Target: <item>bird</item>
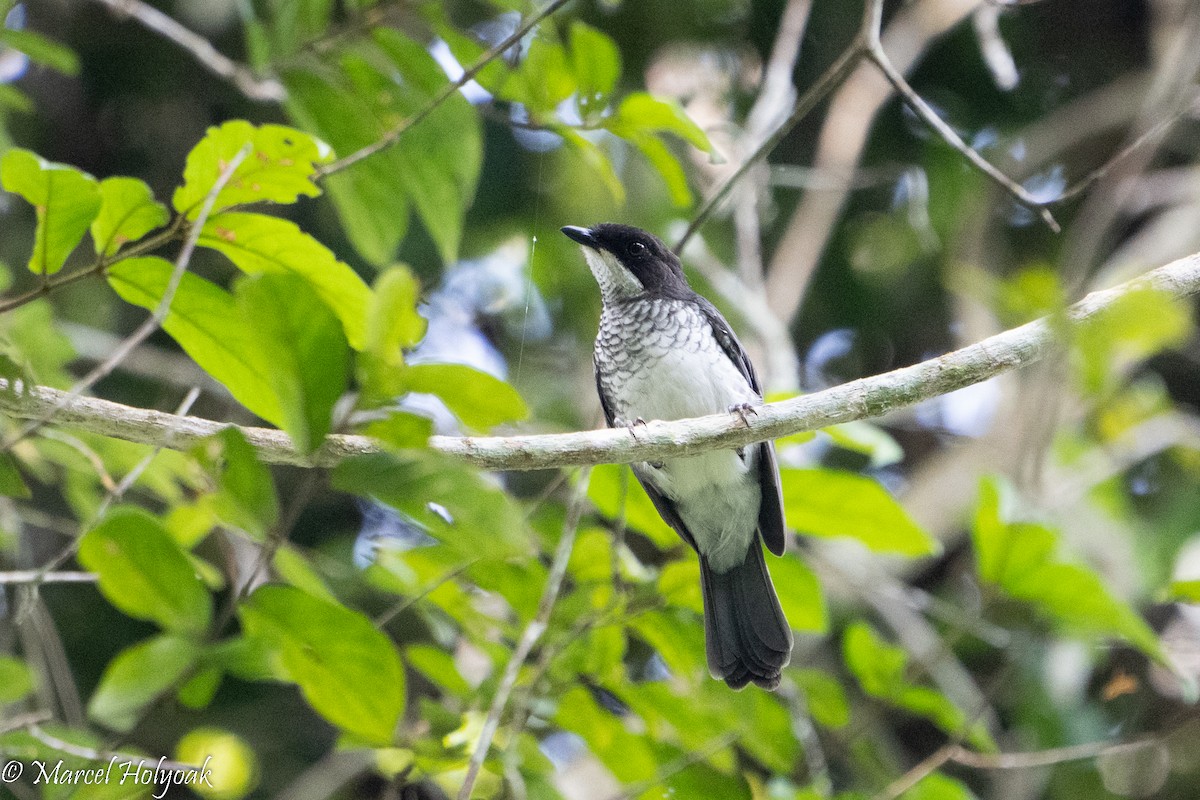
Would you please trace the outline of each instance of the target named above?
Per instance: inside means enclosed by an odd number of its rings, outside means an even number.
[[[589,228],[566,225],[561,232],[581,245],[585,260],[600,288],[602,308],[593,354],[596,386],[608,427],[628,427],[632,431],[649,420],[673,420],[723,413],[737,414],[744,423],[762,403],[762,391],[756,372],[731,326],[712,303],[689,287],[679,259],[657,236],[632,226],[607,222]],[[733,450],[715,450],[696,455],[632,464],[633,471],[664,521],[699,555],[707,660],[709,673],[735,690],[752,683],[771,691],[777,687],[791,655],[793,637],[766,566],[761,544],[778,556],[785,550],[786,534],[779,475],[773,444],[768,441]]]

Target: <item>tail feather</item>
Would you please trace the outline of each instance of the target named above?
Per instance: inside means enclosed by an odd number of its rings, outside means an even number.
[[[768,574],[760,545],[755,540],[742,564],[724,573],[718,573],[710,568],[705,558],[701,557],[701,565],[707,657],[710,673],[716,678],[724,679],[731,688],[740,689],[750,682],[767,689],[773,689],[778,685],[782,668],[789,663],[793,641],[791,632]]]

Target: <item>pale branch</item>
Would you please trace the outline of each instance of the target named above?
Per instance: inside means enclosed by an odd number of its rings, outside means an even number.
[[[610,429],[568,433],[480,437],[431,436],[430,449],[477,467],[495,470],[532,470],[605,463],[656,461],[714,450],[735,448],[804,431],[877,416],[964,388],[1042,359],[1059,342],[1058,325],[1046,317],[932,359],[821,391],[761,406],[745,422],[733,415],[722,414],[677,421],[652,421],[632,429]],[[55,408],[54,423],[128,441],[186,451],[229,424],[127,406],[95,398],[78,397],[63,405],[68,393],[40,386],[26,387],[0,379],[0,411],[18,419],[39,419]],[[1066,311],[1067,318],[1076,323],[1095,318],[1126,294],[1141,288],[1153,288],[1180,299],[1200,293],[1200,253],[1193,254],[1112,288],[1091,293]],[[330,467],[349,457],[381,452],[380,443],[360,435],[330,435],[312,456],[298,451],[284,431],[244,426],[241,431],[264,463]]]
[[[270,77],[259,77],[248,67],[234,61],[221,53],[207,40],[156,8],[140,0],[94,0],[109,9],[115,16],[132,18],[148,29],[157,33],[190,53],[200,65],[212,73],[228,81],[250,100],[279,103],[286,98],[286,90],[277,79]]]

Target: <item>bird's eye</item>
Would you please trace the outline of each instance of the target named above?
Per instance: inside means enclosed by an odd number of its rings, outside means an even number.
[[[646,245],[639,241],[634,241],[629,244],[627,249],[629,254],[633,256],[641,256],[646,250]]]

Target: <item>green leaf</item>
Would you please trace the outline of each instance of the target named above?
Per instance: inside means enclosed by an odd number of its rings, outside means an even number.
[[[337,597],[330,591],[305,554],[292,545],[285,544],[277,550],[272,562],[275,573],[287,583],[315,597],[337,603]]]
[[[235,295],[245,320],[259,331],[256,341],[264,362],[271,365],[266,377],[273,387],[281,409],[282,425],[300,452],[310,453],[320,446],[332,426],[333,407],[348,386],[349,352],[339,321],[303,278],[293,274],[268,274],[245,278],[237,284]]]
[[[1164,658],[1158,639],[1142,617],[1126,603],[1112,595],[1098,575],[1084,566],[1062,562],[1058,556],[1060,538],[1052,529],[1033,523],[1006,523],[1000,516],[1000,487],[991,479],[981,484],[981,493],[972,532],[980,578],[1015,600],[1029,603],[1040,612],[1061,625],[1076,631],[1122,638],[1159,661]]]
[[[529,554],[524,516],[508,495],[483,479],[477,472],[428,452],[410,450],[402,454],[377,454],[347,459],[334,470],[333,483],[337,489],[374,498],[406,514],[430,535],[469,558],[502,558]]]
[[[69,77],[78,75],[80,67],[77,55],[68,47],[33,31],[0,27],[0,45],[10,47],[22,52],[34,62],[48,67]]]
[[[473,199],[482,161],[482,130],[477,113],[460,93],[453,93],[432,110],[430,105],[449,81],[424,46],[389,28],[376,28],[372,44],[364,43],[343,58],[338,70],[287,71],[283,76],[290,92],[289,113],[307,127],[318,132],[345,155],[378,141],[406,121],[425,115],[407,129],[395,144],[365,163],[347,169],[348,178],[331,182],[330,190],[341,217],[357,247],[372,262],[380,266],[390,261],[405,230],[409,205],[414,208],[447,264],[456,260],[466,212]]]
[[[932,689],[910,683],[906,676],[908,658],[903,649],[885,643],[867,623],[855,622],[846,629],[843,641],[844,658],[847,666],[855,676],[866,693],[892,705],[927,719],[952,736],[966,734],[968,740],[977,748],[994,751],[995,745],[982,723],[975,723],[966,731],[969,721],[966,714],[940,693]]]
[[[108,256],[115,253],[125,244],[139,239],[149,232],[165,224],[169,217],[166,207],[156,201],[149,186],[139,179],[125,177],[111,177],[100,182],[99,187],[101,202],[99,213],[91,225],[91,232],[96,254]]]
[[[406,391],[436,395],[467,427],[478,430],[485,430],[503,422],[519,420],[528,416],[528,408],[517,391],[506,382],[489,374],[461,364],[409,364],[402,373]]]
[[[22,476],[12,455],[8,453],[0,453],[0,495],[22,499],[30,499],[32,495]]]
[[[21,699],[32,691],[34,686],[32,673],[24,662],[18,659],[7,656],[0,656],[0,706]]]
[[[47,162],[28,150],[15,148],[8,151],[0,162],[0,182],[5,190],[19,195],[35,207],[37,222],[34,247],[28,265],[35,274],[50,275],[61,269],[66,259],[79,243],[100,208],[101,198],[96,179],[70,166]]]
[[[1187,603],[1200,604],[1200,579],[1173,581],[1169,587],[1168,592],[1169,598],[1173,600]]]
[[[361,614],[334,603],[319,599],[295,588],[269,585],[256,590],[238,612],[248,637],[263,642],[273,654],[284,678],[297,684],[308,703],[327,720],[373,745],[390,745],[405,704],[405,674],[398,655],[391,642]]]
[[[804,693],[808,712],[817,723],[831,729],[842,729],[850,722],[850,707],[841,683],[829,673],[815,669],[801,669],[792,671],[793,678]]]
[[[250,151],[237,167],[215,199],[211,212],[216,213],[233,205],[257,202],[293,203],[301,196],[315,197],[321,193],[315,181],[317,167],[332,160],[333,152],[326,144],[296,129],[270,124],[257,127],[243,120],[234,120],[209,129],[204,137],[188,155],[183,175],[184,184],[175,190],[172,203],[175,209],[193,221],[222,173],[244,147],[250,146]]]
[[[688,206],[692,203],[693,195],[688,185],[687,176],[675,155],[671,151],[661,140],[656,137],[638,134],[629,138],[655,168],[663,179],[667,187],[669,197],[673,205],[680,208]]]
[[[80,540],[78,559],[85,568],[97,573],[99,590],[115,606],[132,617],[153,621],[171,631],[200,632],[206,629],[211,619],[211,598],[187,557],[156,517],[133,507],[118,507]]]
[[[258,458],[255,452],[238,429],[230,427],[211,437],[197,449],[197,453],[212,473],[217,474],[218,491],[211,501],[211,508],[225,523],[244,531],[257,540],[263,540],[278,520],[279,510],[277,495],[269,470]]]
[[[707,153],[713,153],[713,147],[708,137],[675,101],[656,98],[644,92],[634,92],[625,97],[619,106],[615,115],[606,121],[605,127],[617,135],[633,139],[640,133],[657,132],[671,133]]]
[[[826,469],[782,469],[781,476],[786,516],[790,525],[801,533],[824,537],[853,537],[873,551],[912,556],[930,555],[939,551],[939,545],[914,522],[894,498],[875,480],[852,473]]]
[[[259,416],[276,425],[282,425],[283,415],[273,387],[266,376],[272,366],[262,360],[256,343],[258,332],[246,323],[232,295],[214,284],[191,273],[184,273],[163,327],[202,369],[225,386],[240,403]],[[107,275],[110,286],[127,302],[152,310],[157,309],[174,269],[171,264],[158,257],[138,257],[121,261],[109,268]]]
[[[415,345],[424,336],[427,322],[416,310],[420,292],[420,284],[406,267],[396,266],[383,272],[375,282],[367,314],[364,349],[356,364],[359,382],[362,388],[363,404],[367,407],[393,403],[396,397],[404,392],[402,369],[404,358],[403,351]]]
[[[899,800],[974,800],[975,796],[965,784],[953,778],[935,772],[925,776],[917,784],[900,795]]]
[[[555,131],[564,137],[566,141],[572,145],[584,163],[593,171],[610,193],[617,206],[625,204],[625,188],[615,170],[611,160],[607,154],[601,147],[571,128],[563,126],[555,127]]]
[[[864,421],[853,421],[821,429],[822,433],[826,434],[839,447],[866,455],[871,459],[869,465],[873,470],[898,463],[904,459],[903,449],[889,433],[881,427]]]
[[[0,84],[0,107],[11,109],[18,112],[25,113],[31,113],[34,108],[33,102],[28,95],[9,84]]]
[[[578,686],[567,690],[559,699],[554,721],[564,729],[576,733],[588,743],[588,748],[622,783],[647,779],[656,773],[659,761],[647,738],[630,732],[622,719],[601,707],[585,689]]]
[[[559,42],[541,32],[532,39],[514,79],[505,82],[502,94],[508,99],[523,103],[534,113],[549,113],[575,92],[577,87],[575,75],[565,49]]]
[[[792,554],[788,553],[778,559],[768,559],[768,566],[785,615],[792,629],[803,632],[820,634],[828,631],[828,617],[820,583],[816,575],[806,563]]]
[[[412,667],[419,671],[428,679],[443,690],[458,697],[469,697],[472,692],[472,687],[460,674],[451,654],[442,648],[423,645],[411,645],[405,649],[405,657]]]
[[[577,86],[577,101],[582,117],[586,120],[593,114],[603,111],[621,73],[621,58],[616,43],[606,34],[579,21],[573,21],[569,30],[569,38],[571,66]]]
[[[324,185],[333,202],[345,232],[362,257],[375,266],[383,266],[391,261],[408,228],[411,205],[400,176],[404,164],[396,146],[326,178]],[[307,129],[318,132],[340,152],[349,154],[377,140],[383,131],[373,109],[365,99],[341,85],[336,75],[289,69],[282,75],[288,90],[287,108],[290,117]]]
[[[432,434],[432,419],[405,412],[397,411],[389,414],[386,418],[372,422],[363,431],[366,435],[379,440],[388,446],[399,449],[424,448]]]
[[[197,243],[223,253],[241,270],[249,275],[280,273],[297,275],[307,280],[320,298],[341,320],[348,342],[356,349],[362,349],[365,339],[365,320],[371,300],[371,291],[362,279],[346,264],[337,260],[330,250],[289,221],[260,214],[229,212],[210,218]]]
[[[1128,362],[1143,359],[1165,348],[1179,345],[1186,341],[1194,326],[1189,304],[1174,298],[1167,292],[1146,287],[1122,294],[1104,309],[1078,325],[1075,338],[1080,371],[1085,389],[1094,393],[1103,389],[1117,359]]]
[[[172,636],[159,636],[126,648],[109,662],[95,692],[88,703],[88,716],[94,721],[116,731],[127,733],[139,722],[143,712],[154,700],[180,682],[195,663],[201,647],[193,640]]]
[[[661,550],[669,550],[682,546],[682,540],[661,518],[650,499],[626,465],[595,465],[589,478],[588,491],[589,500],[603,516],[611,520],[624,519],[627,526],[645,535]]]

